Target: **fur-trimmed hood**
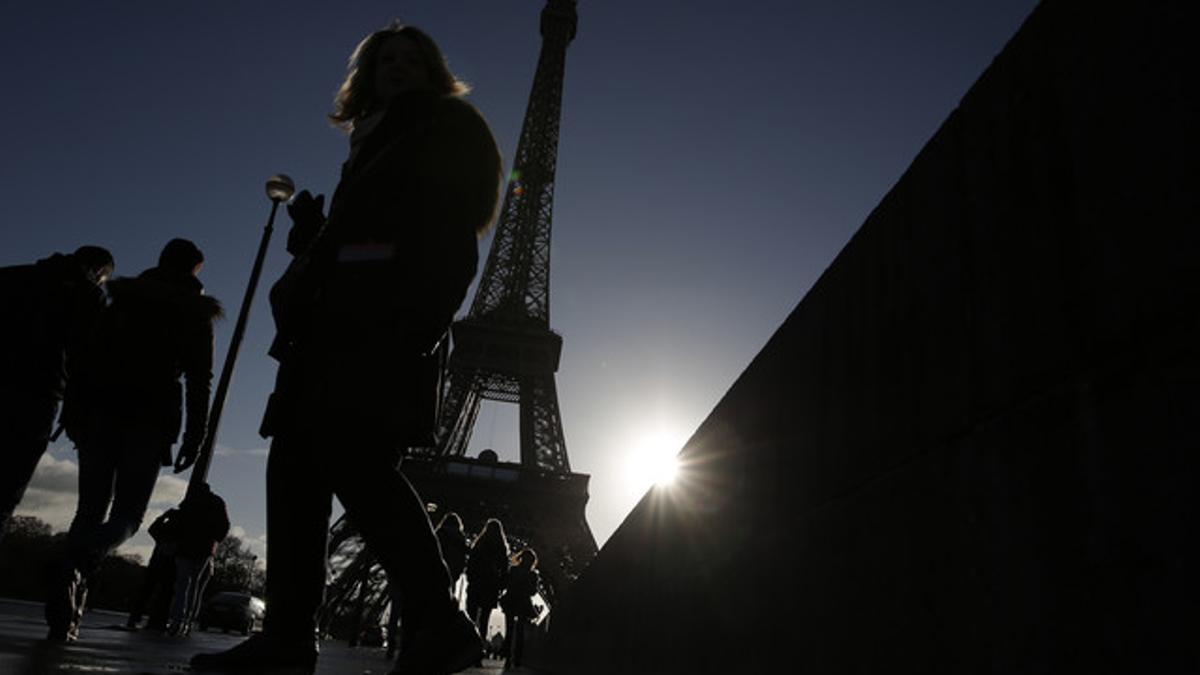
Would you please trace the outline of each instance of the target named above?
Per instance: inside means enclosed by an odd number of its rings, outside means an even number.
[[[114,302],[125,302],[154,304],[168,302],[184,311],[187,315],[210,323],[222,318],[224,314],[221,303],[215,298],[204,295],[203,285],[192,275],[176,273],[156,267],[147,270],[135,278],[122,277],[111,280],[107,285],[108,291]]]

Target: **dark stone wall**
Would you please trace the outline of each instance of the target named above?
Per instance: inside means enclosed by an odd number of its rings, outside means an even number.
[[[556,673],[858,673],[1198,672],[1200,604],[1196,590],[1197,487],[1200,411],[1200,229],[1197,193],[1195,2],[1098,3],[1048,0],[1036,10],[687,444],[681,482],[648,493],[552,615],[548,644],[533,660]]]

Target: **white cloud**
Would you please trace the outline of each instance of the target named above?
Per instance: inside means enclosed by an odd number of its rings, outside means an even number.
[[[181,502],[186,493],[188,484],[186,480],[174,475],[160,475],[151,497],[149,504],[153,506],[164,506],[168,508],[176,506]]]
[[[252,535],[239,525],[233,525],[230,530],[230,535],[238,537],[254,554],[258,556],[260,563],[266,559],[266,537],[264,533],[256,536]]]
[[[136,540],[131,540],[118,549],[118,554],[129,556],[135,556],[144,564],[149,561],[153,551],[154,545],[142,543],[132,543]]]
[[[20,515],[34,516],[46,522],[56,531],[67,529],[74,515],[77,499],[78,463],[68,459],[58,460],[49,453],[44,453],[40,460],[36,471],[25,493],[24,497],[15,512]]]

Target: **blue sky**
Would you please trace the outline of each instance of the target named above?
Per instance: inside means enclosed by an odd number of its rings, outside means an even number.
[[[640,455],[679,449],[1031,11],[1032,0],[650,2],[581,0],[578,36],[568,51],[553,233],[551,325],[566,341],[557,382],[568,450],[574,470],[592,475],[588,521],[602,544],[649,485],[634,468]],[[363,35],[397,17],[423,27],[440,42],[455,72],[475,86],[471,99],[489,119],[507,161],[512,158],[537,58],[539,0],[374,2],[133,1],[8,3],[0,11],[0,79],[8,90],[0,125],[0,265],[23,263],[89,242],[110,247],[120,274],[133,275],[152,265],[164,242],[177,235],[195,240],[208,255],[201,281],[235,314],[269,207],[262,185],[271,173],[288,172],[302,189],[331,193],[347,142],[324,118],[352,47]],[[263,294],[285,265],[286,217],[276,232],[222,424],[211,483],[229,502],[232,520],[261,553],[265,527],[265,443],[255,434],[275,368],[265,354],[272,332]],[[74,451],[61,442],[46,457],[23,508],[64,527],[73,507]],[[473,444],[516,459],[515,407],[485,405]],[[164,477],[150,515],[178,499],[182,482]],[[217,328],[218,369],[233,326],[232,317]],[[143,553],[150,541],[142,533],[126,550]]]

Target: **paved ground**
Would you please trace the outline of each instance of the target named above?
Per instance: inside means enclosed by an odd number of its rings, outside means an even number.
[[[122,629],[126,614],[92,610],[85,616],[79,641],[68,645],[50,644],[43,639],[46,631],[40,604],[0,599],[0,671],[3,675],[82,673],[132,673],[150,675],[176,674],[191,671],[186,662],[195,652],[218,651],[237,643],[242,637],[218,632],[196,633],[185,638],[172,638],[153,632],[130,632]],[[316,673],[322,675],[359,674],[363,675],[386,674],[390,667],[381,648],[349,648],[343,643],[327,641],[321,644],[321,654]],[[485,661],[485,667],[463,671],[471,675],[497,675],[503,671],[499,662]]]

